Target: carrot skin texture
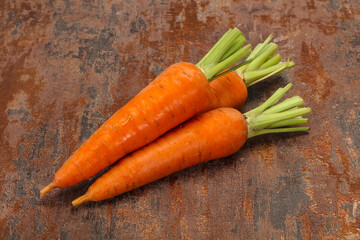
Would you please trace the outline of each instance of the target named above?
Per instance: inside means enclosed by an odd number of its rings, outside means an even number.
[[[220,108],[195,117],[159,138],[150,144],[130,154],[122,159],[117,163],[106,173],[95,181],[83,197],[87,201],[99,201],[113,197],[169,175],[173,173],[197,164],[214,159],[228,156],[239,150],[243,145],[247,138],[247,127],[246,120],[239,111],[231,108]]]
[[[127,154],[151,142],[169,130],[175,127],[193,116],[203,108],[207,102],[209,87],[209,83],[201,69],[190,63],[181,62],[170,66],[145,88],[133,99],[117,112],[109,119],[86,141],[73,154],[56,173],[53,182],[55,187],[65,187],[73,185],[89,178]]]
[[[217,108],[229,107],[238,109],[244,104],[247,98],[248,94],[247,87],[245,83],[241,77],[234,71],[233,71],[210,82],[210,87],[208,101],[205,106],[199,113],[207,112]]]

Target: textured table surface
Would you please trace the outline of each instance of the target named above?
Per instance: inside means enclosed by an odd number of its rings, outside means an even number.
[[[288,239],[360,239],[360,112],[359,108],[360,40],[360,1],[294,1],[164,1],[59,0],[39,1],[16,1],[4,0],[0,6],[0,239]],[[270,96],[273,91],[289,82],[295,85],[289,95],[301,95],[312,110],[309,134],[291,134],[263,136],[249,140],[239,152],[230,157],[211,161],[180,172],[110,200],[85,204],[77,208],[71,207],[71,200],[84,193],[94,179],[66,189],[55,190],[40,200],[39,190],[51,181],[55,172],[77,147],[108,118],[135,95],[166,67],[177,61],[197,62],[226,29],[237,26],[253,46],[273,32],[281,55],[295,60],[296,66],[279,77],[275,77],[250,88],[247,104],[241,110],[246,111],[256,106]]]

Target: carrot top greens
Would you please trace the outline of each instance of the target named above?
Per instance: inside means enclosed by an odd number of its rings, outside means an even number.
[[[200,61],[196,66],[202,70],[210,82],[214,75],[218,74],[233,65],[237,62],[251,53],[251,45],[247,45],[241,48],[241,47],[246,41],[241,32],[237,28],[229,29],[212,48]]]
[[[287,132],[304,131],[308,131],[310,127],[288,127],[294,125],[306,124],[309,120],[300,116],[311,113],[311,108],[298,108],[305,104],[304,103],[303,99],[298,96],[291,97],[278,104],[276,104],[280,98],[284,96],[293,86],[290,82],[286,87],[278,89],[268,100],[258,107],[244,114],[246,118],[247,123],[248,127],[248,138],[264,134],[273,133]]]
[[[235,71],[244,81],[247,87],[255,84],[273,75],[278,74],[282,71],[295,65],[293,61],[280,62],[282,57],[278,54],[272,56],[278,48],[277,44],[269,42],[274,38],[272,33],[264,42],[257,45],[251,53],[247,57],[246,61],[227,70],[217,74],[213,76],[211,80],[213,80],[221,76],[225,75],[231,71]],[[235,40],[222,57],[221,60],[225,59],[241,49],[241,46],[245,43],[246,39],[241,36]]]
[[[272,33],[264,42],[257,45],[248,57],[247,60],[253,59],[250,63],[244,65],[235,70],[243,79],[248,87],[282,71],[283,70],[295,66],[294,62],[290,61],[284,62],[280,62],[281,58],[279,54],[272,56],[278,48],[277,44],[269,42],[274,38]]]

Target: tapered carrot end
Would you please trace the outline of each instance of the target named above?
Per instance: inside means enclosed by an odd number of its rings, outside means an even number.
[[[43,195],[55,188],[57,187],[53,181],[52,183],[51,183],[45,187],[40,191],[41,195]]]
[[[85,202],[91,201],[90,200],[90,199],[88,195],[86,194],[82,196],[81,196],[73,201],[72,200],[72,204],[73,206],[77,206]]]

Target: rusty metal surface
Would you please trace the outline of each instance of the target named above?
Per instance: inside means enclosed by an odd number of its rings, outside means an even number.
[[[0,11],[0,157],[0,239],[7,239],[269,239],[360,239],[360,112],[359,108],[360,42],[360,1],[313,1],[249,1],[71,1],[2,1]],[[236,25],[253,45],[274,32],[281,56],[289,56],[297,65],[282,76],[251,87],[244,111],[255,107],[275,90],[291,81],[294,85],[291,95],[301,95],[313,110],[310,134],[290,134],[265,136],[249,140],[239,152],[228,158],[216,160],[196,166],[110,200],[87,204],[73,209],[70,201],[84,192],[94,179],[70,188],[54,191],[40,201],[39,189],[50,182],[55,172],[75,149],[106,119],[135,95],[166,67],[177,61],[197,62],[221,34],[228,28]]]

